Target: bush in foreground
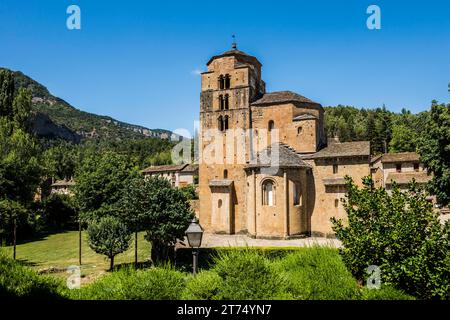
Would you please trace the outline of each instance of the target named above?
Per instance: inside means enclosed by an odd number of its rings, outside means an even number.
[[[363,188],[358,188],[351,179],[347,178],[347,194],[344,203],[348,218],[348,223],[332,218],[333,228],[343,245],[341,252],[345,264],[357,279],[364,282],[366,274],[366,268],[372,265],[380,267],[382,283],[403,290],[407,293],[425,299],[439,298],[447,300],[450,296],[450,222],[443,226],[438,219],[438,213],[433,211],[432,204],[427,201],[426,194],[412,184],[408,192],[401,192],[396,185],[390,194],[383,188],[374,188],[371,178],[365,178]]]
[[[0,298],[21,298],[44,299],[54,299],[61,298],[60,294],[61,294],[63,286],[61,282],[54,278],[46,276],[39,275],[32,269],[22,265],[8,257],[0,250]]]
[[[246,250],[235,250],[225,251],[219,254],[215,260],[215,264],[212,270],[217,273],[222,280],[220,289],[218,295],[218,299],[235,299],[239,300],[248,299],[285,299],[291,297],[286,293],[287,281],[283,275],[279,273],[268,258],[264,255],[254,250],[248,249]]]
[[[294,253],[289,254],[283,258],[275,262],[279,271],[288,281],[288,292],[291,293],[294,299],[306,300],[349,299],[358,299],[359,293],[357,282],[346,268],[341,259],[336,249],[325,247],[314,247],[306,249],[300,250]]]
[[[158,268],[151,268],[147,270],[135,270],[132,268],[125,268],[105,276],[97,281],[79,290],[74,291],[71,297],[74,299],[100,300],[173,300],[180,299],[183,290],[185,286],[184,274],[168,266]]]

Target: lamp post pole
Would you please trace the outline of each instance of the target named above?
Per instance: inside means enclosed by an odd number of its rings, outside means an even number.
[[[193,249],[193,275],[195,276],[197,274],[198,270],[198,253],[199,255],[198,249]]]

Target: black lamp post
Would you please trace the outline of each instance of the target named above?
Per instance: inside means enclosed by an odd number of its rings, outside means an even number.
[[[193,272],[194,276],[197,273],[198,269],[198,249],[201,245],[202,238],[203,234],[203,229],[196,218],[194,218],[187,229],[185,233],[186,234],[189,245],[193,250]]]

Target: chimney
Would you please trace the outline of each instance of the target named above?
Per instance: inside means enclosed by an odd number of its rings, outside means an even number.
[[[338,143],[340,143],[339,137],[338,135],[334,135],[334,137],[328,137],[327,145],[328,143],[328,145]]]

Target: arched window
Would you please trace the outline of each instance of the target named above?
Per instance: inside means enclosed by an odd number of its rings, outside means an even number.
[[[225,95],[224,104],[224,109],[227,110],[229,109],[229,95],[227,94]]]
[[[294,183],[293,192],[293,204],[296,205],[300,205],[301,203],[301,191],[300,184],[298,183]]]
[[[337,209],[339,205],[339,199],[335,199],[335,200],[334,204]]]
[[[276,205],[275,204],[275,186],[273,182],[274,181],[268,180],[264,182],[262,186],[263,201],[263,205],[272,206]]]
[[[268,123],[268,129],[269,133],[273,128],[274,130],[274,121],[272,120],[271,119]]]
[[[218,208],[221,208],[222,206],[222,199],[219,199],[218,202]]]
[[[228,130],[228,121],[229,117],[227,116],[225,116],[224,119],[224,126],[223,124],[224,130]]]
[[[225,130],[224,129],[224,124],[222,116],[219,116],[218,119],[218,129],[221,131]]]
[[[231,78],[229,74],[226,74],[225,77],[224,81],[225,83],[225,89],[229,89],[231,84],[230,82]]]
[[[219,89],[224,89],[225,83],[225,81],[223,75],[220,75],[218,79],[218,85]]]
[[[224,100],[223,95],[219,95],[219,106],[220,110],[223,110],[224,108]]]
[[[297,133],[299,136],[302,132],[302,127],[301,126],[297,128]]]
[[[226,168],[223,172],[223,177],[224,179],[228,179],[228,171]]]

